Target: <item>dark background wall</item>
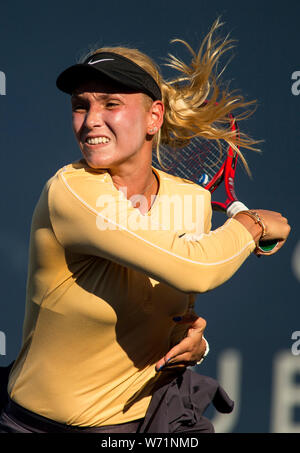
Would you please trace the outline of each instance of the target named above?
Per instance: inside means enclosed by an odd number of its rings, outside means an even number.
[[[258,259],[253,255],[229,282],[210,293],[199,296],[197,311],[207,319],[206,335],[210,342],[211,352],[205,362],[197,371],[218,378],[236,401],[236,410],[232,416],[218,416],[211,410],[210,414],[219,432],[300,432],[300,346],[296,342],[300,335],[299,283],[300,275],[299,209],[298,184],[300,131],[299,125],[300,89],[299,32],[300,3],[295,0],[285,2],[221,0],[157,1],[67,1],[6,2],[1,4],[0,25],[0,110],[1,188],[0,261],[1,283],[0,336],[0,367],[15,359],[20,345],[24,308],[28,244],[31,216],[44,182],[60,167],[80,157],[71,129],[69,99],[55,88],[55,79],[60,71],[74,62],[92,46],[123,44],[138,48],[151,56],[160,64],[170,51],[186,59],[189,55],[178,45],[170,45],[169,41],[175,37],[186,39],[195,49],[219,14],[225,23],[222,32],[238,40],[233,59],[222,79],[231,80],[231,88],[240,89],[247,99],[257,99],[259,107],[255,115],[244,124],[244,130],[254,137],[264,139],[262,156],[248,151],[246,155],[254,176],[251,181],[242,170],[237,181],[238,195],[248,206],[278,210],[288,217],[293,228],[286,246],[274,257]],[[169,76],[168,68],[163,68],[163,75]]]

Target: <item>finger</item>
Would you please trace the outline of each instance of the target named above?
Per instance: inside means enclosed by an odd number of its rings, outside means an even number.
[[[177,347],[179,346],[177,345],[170,350],[167,354],[156,363],[156,368],[155,366],[156,371],[160,371],[162,367],[165,367],[168,363],[172,361],[173,364],[174,360],[174,358],[183,353],[186,352],[187,348],[186,343],[184,340],[180,343],[184,343],[185,344],[181,347]]]
[[[163,358],[162,358],[156,363],[155,370],[158,371],[159,371],[167,365],[176,355],[176,349],[175,352],[173,347]],[[174,357],[173,355],[174,353]]]
[[[166,360],[164,365],[168,365],[182,362],[193,361],[199,361],[203,356],[205,352],[206,348],[206,341],[197,341],[197,346],[195,349],[195,341],[188,338],[186,338],[183,340],[171,350],[168,353],[165,357]]]
[[[182,356],[184,356],[184,360],[190,360],[191,356],[191,340],[187,338],[184,338],[179,344],[174,346],[164,357],[157,362],[156,367],[156,371],[160,371],[163,366],[164,368],[167,364],[176,362],[177,361],[181,360]]]
[[[179,321],[174,321],[178,324],[190,324],[190,329],[203,334],[206,327],[206,323],[205,319],[202,318],[192,314],[192,315],[187,314],[182,317],[181,316]],[[178,319],[179,317],[175,318]]]
[[[185,353],[175,356],[177,357],[172,358],[166,362],[163,368],[171,368],[175,367],[179,365],[185,365],[188,363],[195,363],[199,360],[200,360],[202,356],[197,355],[190,352],[185,352]]]
[[[165,369],[170,367],[174,367],[183,364],[187,366],[190,362],[197,363],[204,356],[206,349],[206,343],[204,342],[200,348],[195,349],[191,347],[191,340],[185,342],[187,343],[181,348],[174,347],[166,356],[157,362],[156,367],[156,371],[161,371]],[[186,349],[191,348],[188,350]],[[180,350],[183,349],[183,351]]]
[[[189,366],[194,366],[198,363],[194,360],[192,361],[184,361],[168,364],[167,364],[159,370],[162,372],[179,369],[185,368]]]
[[[176,358],[176,357],[185,353],[189,354],[192,350],[192,346],[191,341],[192,340],[187,337],[185,337],[181,342],[175,345],[165,356],[165,361],[166,363]]]
[[[166,361],[165,358],[163,358],[159,360],[156,364],[155,369],[157,372],[161,370],[165,365]]]

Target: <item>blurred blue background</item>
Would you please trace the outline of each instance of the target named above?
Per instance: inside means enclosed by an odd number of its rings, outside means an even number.
[[[300,363],[298,339],[300,335],[299,283],[300,275],[299,202],[298,192],[300,121],[300,94],[299,30],[300,4],[297,0],[266,2],[255,0],[242,3],[236,0],[190,0],[186,2],[175,0],[145,2],[132,0],[103,2],[87,0],[83,2],[77,0],[61,2],[54,0],[50,2],[2,2],[0,9],[0,98],[1,200],[0,251],[1,255],[0,366],[8,364],[15,358],[20,346],[24,308],[29,235],[32,212],[45,182],[58,168],[80,157],[72,132],[69,98],[56,89],[55,81],[59,72],[74,62],[91,47],[105,45],[126,45],[140,49],[161,65],[169,52],[188,59],[188,53],[178,44],[169,44],[172,38],[183,38],[196,49],[218,15],[225,22],[222,32],[237,40],[234,57],[223,76],[223,80],[231,80],[231,89],[239,89],[248,100],[258,99],[258,109],[254,116],[245,122],[242,129],[255,138],[263,139],[262,155],[247,151],[246,156],[253,174],[252,180],[241,170],[237,182],[237,195],[250,207],[273,209],[287,216],[293,229],[286,245],[275,257],[250,258],[232,279],[221,287],[198,298],[197,312],[207,320],[206,336],[210,343],[211,351],[205,362],[197,368],[197,372],[218,378],[236,402],[236,409],[231,416],[220,416],[210,410],[208,414],[214,420],[217,432],[300,432]],[[216,227],[224,220],[217,214],[213,220]],[[166,78],[171,75],[168,69],[161,66]]]

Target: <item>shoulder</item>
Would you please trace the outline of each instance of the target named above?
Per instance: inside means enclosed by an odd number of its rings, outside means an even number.
[[[99,180],[99,176],[107,174],[106,170],[97,170],[93,169],[87,165],[83,159],[78,160],[65,165],[57,170],[55,174],[49,179],[48,183],[52,182],[56,179],[62,179],[66,181],[70,181],[73,179],[80,179],[82,180],[87,178],[89,179],[94,176]]]
[[[89,185],[98,184],[102,182],[107,182],[108,178],[108,174],[106,170],[99,170],[93,169],[87,165],[83,159],[81,159],[65,165],[57,170],[55,174],[48,180],[46,184],[48,187],[53,186],[57,186],[62,185],[66,187],[77,189],[80,186],[88,185],[86,184],[89,183]]]
[[[68,200],[75,199],[80,202],[92,206],[96,206],[99,196],[104,194],[114,196],[115,195],[108,172],[104,170],[94,170],[86,164],[84,160],[79,160],[68,164],[58,169],[54,175],[47,181],[46,185],[50,194],[51,201],[56,204],[59,203],[64,203]]]

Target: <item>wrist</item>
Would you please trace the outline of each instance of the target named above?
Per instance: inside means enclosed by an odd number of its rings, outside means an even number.
[[[257,246],[259,241],[265,236],[266,232],[266,228],[264,222],[262,218],[256,211],[250,210],[244,210],[235,215],[234,219],[242,223],[252,236]]]

